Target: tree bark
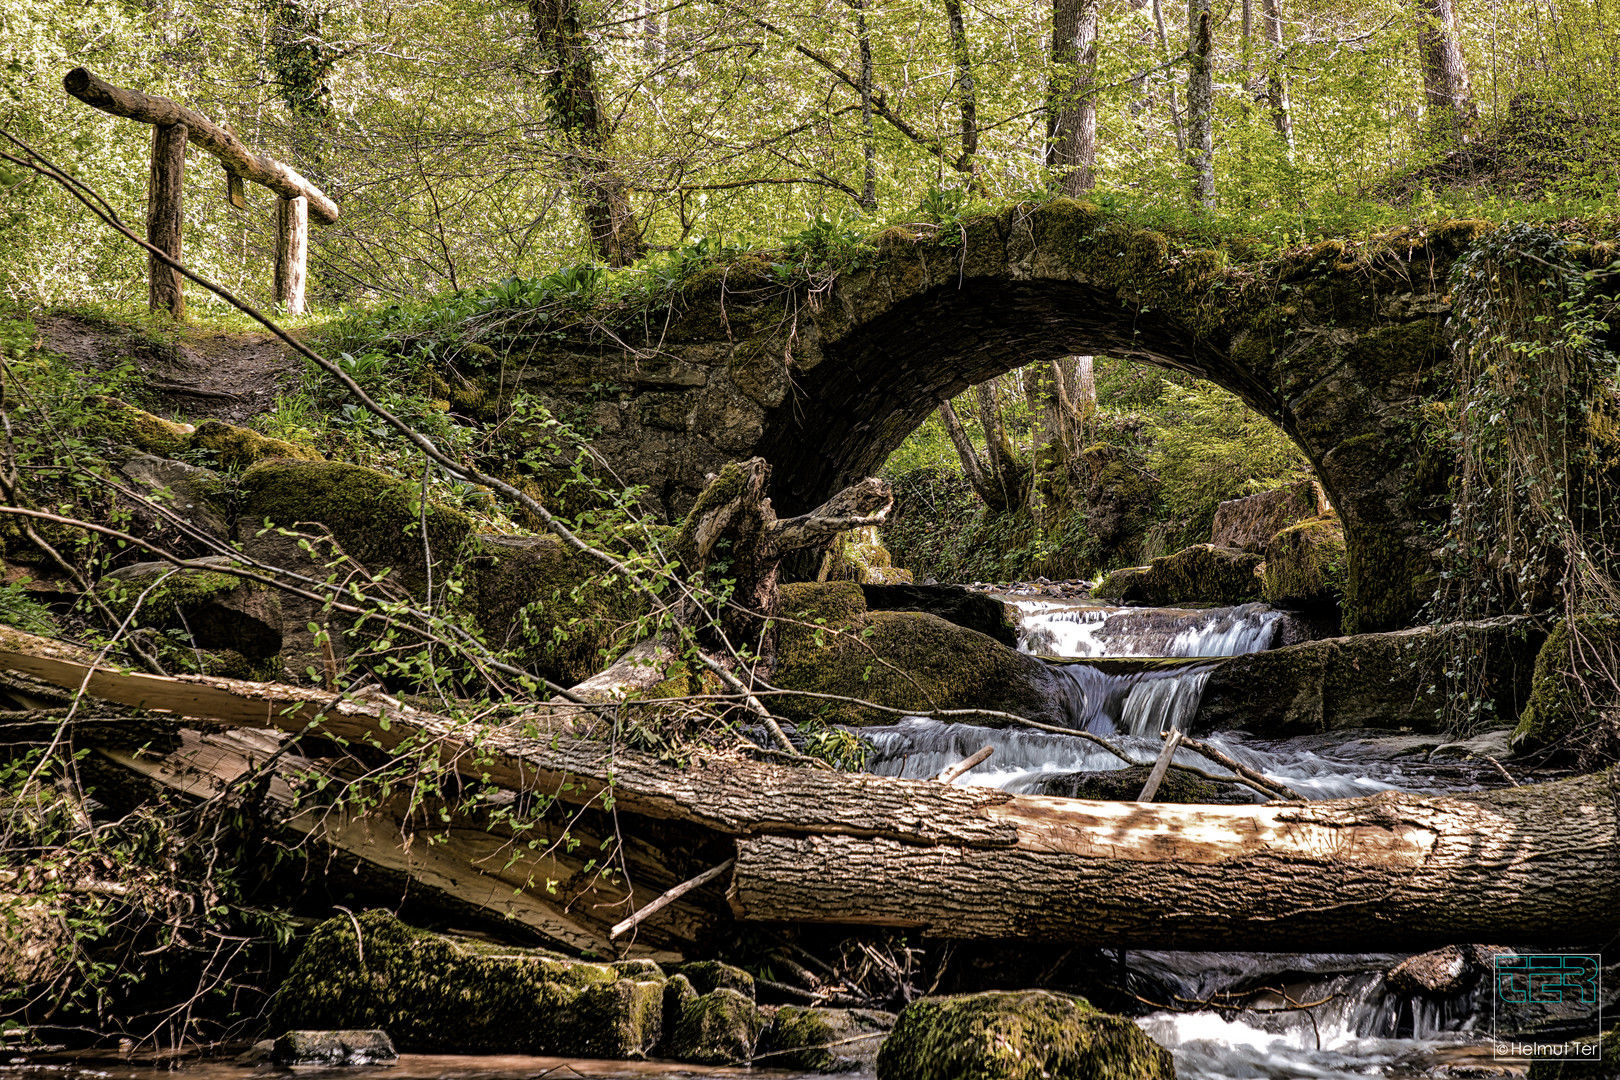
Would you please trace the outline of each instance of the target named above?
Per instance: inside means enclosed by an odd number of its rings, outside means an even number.
[[[1022,498],[1011,447],[1000,418],[995,381],[991,380],[977,385],[975,391],[981,425],[986,443],[986,453],[992,477],[1001,494],[1000,505],[1007,512],[1015,511]]]
[[[1101,0],[1053,0],[1052,83],[1048,93],[1048,125],[1047,166],[1058,173],[1057,189],[1069,197],[1078,197],[1095,187],[1096,137],[1097,133],[1095,83]]]
[[[546,86],[553,121],[564,143],[564,156],[578,192],[590,242],[595,255],[610,266],[621,267],[633,263],[643,251],[643,241],[629,197],[629,190],[609,152],[611,128],[601,104],[592,51],[583,28],[577,0],[529,0],[529,11],[541,59],[547,67]]]
[[[873,61],[870,35],[865,16],[865,0],[849,0],[855,10],[860,61],[860,93],[862,117],[863,185],[860,200],[863,209],[874,212],[877,208],[873,97]]]
[[[1288,151],[1291,155],[1295,146],[1295,139],[1289,91],[1285,72],[1282,65],[1282,53],[1285,42],[1280,5],[1282,0],[1263,0],[1263,25],[1267,44],[1266,69],[1266,96],[1273,124],[1286,145]]]
[[[153,132],[147,210],[147,241],[178,262],[182,259],[184,166],[188,129],[185,123],[154,125]],[[179,272],[149,253],[148,262],[150,311],[165,311],[177,320],[184,318],[184,279]]]
[[[1552,940],[1601,942],[1612,937],[1620,904],[1616,804],[1620,775],[1610,773],[1456,799],[1391,793],[1334,802],[1236,807],[1145,805],[1017,797],[1002,812],[1020,831],[1015,847],[916,846],[889,839],[843,835],[763,836],[740,840],[732,904],[740,919],[902,927],[941,938],[1020,938],[1108,947],[1175,949],[1241,948],[1347,952],[1421,950],[1448,943],[1490,940],[1518,943]]]
[[[276,223],[276,251],[274,285],[274,300],[287,314],[302,314],[305,309],[305,291],[307,271],[308,233],[308,202],[303,196],[291,199],[278,199]]]
[[[976,88],[972,71],[971,54],[960,0],[944,0],[956,74],[954,90],[958,106],[961,153],[954,166],[957,171],[969,173],[971,187],[978,139]]]
[[[732,909],[742,919],[907,927],[935,937],[1060,941],[1108,947],[1297,949],[1315,951],[1419,950],[1456,942],[1604,941],[1613,935],[1620,906],[1620,768],[1558,782],[1452,797],[1386,792],[1362,799],[1238,806],[1115,803],[1013,795],[1000,791],[761,764],[723,753],[699,754],[684,768],[576,735],[585,720],[552,710],[497,728],[452,722],[385,698],[312,700],[309,689],[204,677],[169,678],[88,666],[82,650],[0,629],[0,667],[128,705],[248,727],[364,742],[386,753],[409,743],[480,784],[556,795],[570,805],[603,808],[679,824],[691,843],[730,837],[738,860],[731,886]],[[696,866],[677,868],[649,886],[652,895],[725,857],[707,849]],[[507,841],[497,836],[468,847],[484,857]]]
[[[1188,0],[1189,26],[1188,49],[1189,74],[1188,91],[1188,161],[1191,172],[1191,196],[1195,206],[1213,208],[1215,204],[1215,187],[1213,163],[1213,61],[1212,16],[1210,0]]]
[[[941,421],[962,463],[964,474],[980,499],[994,510],[1005,510],[1002,493],[999,487],[985,474],[976,451],[966,433],[949,399],[940,398],[938,411]]]
[[[1418,40],[1424,85],[1429,133],[1436,142],[1443,145],[1453,145],[1466,142],[1476,133],[1478,121],[1477,109],[1472,99],[1469,79],[1457,36],[1452,0],[1417,0]]]
[[[66,91],[76,98],[104,112],[158,126],[184,124],[188,141],[217,157],[229,171],[269,188],[285,198],[306,197],[318,219],[330,223],[338,219],[339,207],[310,182],[286,165],[267,156],[254,154],[230,132],[198,112],[167,99],[113,86],[81,67],[69,72],[63,80]]]
[[[701,575],[722,552],[727,560],[726,577],[735,583],[730,601],[713,619],[730,654],[746,650],[756,656],[763,672],[768,672],[775,658],[775,633],[772,621],[778,613],[778,584],[781,559],[793,551],[825,546],[839,533],[882,523],[893,503],[891,486],[872,477],[846,488],[809,513],[779,521],[765,495],[771,468],[761,457],[727,465],[699,497],[682,526],[675,549],[689,573]],[[686,618],[704,617],[695,612],[688,612]]]

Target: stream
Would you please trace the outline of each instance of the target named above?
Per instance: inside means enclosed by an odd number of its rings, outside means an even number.
[[[1492,1062],[1488,1038],[1489,1002],[1482,987],[1442,1000],[1397,994],[1382,976],[1405,956],[1375,955],[1138,951],[1125,954],[1126,991],[1163,1006],[1137,1019],[1144,1030],[1173,1053],[1182,1080],[1447,1075],[1522,1075],[1523,1063]],[[1019,616],[1019,649],[1051,658],[1090,660],[1163,657],[1164,664],[1054,663],[1069,726],[1108,737],[1142,765],[1152,764],[1162,745],[1159,731],[1191,728],[1212,666],[1198,659],[1234,656],[1310,639],[1310,627],[1260,604],[1198,610],[1106,607],[1087,600],[999,594]],[[1236,730],[1198,731],[1199,738],[1310,799],[1357,797],[1389,789],[1434,793],[1497,785],[1482,768],[1428,760],[1439,741],[1372,731],[1265,740]],[[912,717],[894,725],[865,731],[874,749],[867,768],[880,775],[929,778],[987,745],[995,747],[991,757],[955,782],[1030,794],[1070,794],[1072,778],[1126,768],[1124,761],[1089,740],[1041,731],[989,728]],[[1232,774],[1199,755],[1182,749],[1174,761],[1221,777]],[[1265,799],[1238,787],[1233,801]]]

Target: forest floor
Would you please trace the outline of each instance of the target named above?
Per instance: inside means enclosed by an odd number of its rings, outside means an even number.
[[[210,418],[239,424],[273,408],[277,397],[301,364],[285,345],[268,333],[244,333],[184,328],[172,340],[99,318],[57,313],[40,320],[39,329],[45,346],[84,370],[108,370],[127,360],[141,373],[148,396],[147,407],[161,415]]]

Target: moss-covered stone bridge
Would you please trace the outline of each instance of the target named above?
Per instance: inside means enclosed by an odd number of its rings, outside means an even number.
[[[1448,264],[1487,226],[1466,221],[1359,245],[1330,242],[1265,265],[1230,265],[1220,251],[1180,249],[1162,234],[1112,220],[1090,204],[1061,200],[986,216],[936,234],[896,228],[882,234],[864,264],[818,287],[785,287],[763,254],[703,270],[666,305],[622,321],[609,333],[583,331],[533,346],[520,365],[505,361],[501,380],[547,395],[597,431],[596,447],[624,481],[647,485],[668,515],[676,517],[723,462],[756,454],[772,462],[777,512],[798,513],[877,468],[946,396],[1023,365],[1073,354],[1120,356],[1195,374],[1221,385],[1273,420],[1303,449],[1343,519],[1349,551],[1347,630],[1368,631],[1408,625],[1420,606],[1431,561],[1426,535],[1446,473],[1423,452],[1421,405],[1445,356]]]

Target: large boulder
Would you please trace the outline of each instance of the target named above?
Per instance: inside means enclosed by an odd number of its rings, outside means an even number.
[[[1221,660],[1212,671],[1195,722],[1201,728],[1237,727],[1262,736],[1300,735],[1345,728],[1377,728],[1435,732],[1447,728],[1445,671],[1455,666],[1455,657],[1472,657],[1486,677],[1475,690],[1486,715],[1505,727],[1519,712],[1530,693],[1531,674],[1544,634],[1527,618],[1503,618],[1382,633],[1323,639]]]
[[[926,613],[911,611],[869,611],[860,585],[850,582],[789,584],[782,587],[778,656],[772,680],[780,688],[857,698],[895,709],[983,709],[1008,712],[1052,724],[1063,724],[1054,675],[1042,661],[1001,644],[993,638]],[[861,725],[895,722],[895,715],[839,701],[786,696],[774,699],[773,708],[790,719]],[[986,716],[981,722],[999,727],[1005,722]]]
[[[894,1014],[873,1010],[784,1006],[777,1010],[759,1045],[756,1062],[768,1068],[823,1073],[864,1072],[869,1074],[874,1069],[879,1049],[896,1022]]]
[[[1099,1011],[1082,998],[1040,990],[1028,991],[995,991],[949,998],[922,998],[905,1007],[877,1057],[877,1080],[1173,1080],[1175,1073],[1170,1054],[1151,1040],[1133,1021]]]
[[[1238,499],[1221,502],[1217,507],[1213,521],[1211,541],[1215,545],[1255,553],[1264,553],[1272,537],[1281,530],[1297,522],[1322,515],[1329,509],[1320,484],[1309,479],[1277,489]]]
[[[1611,688],[1620,676],[1620,620],[1610,616],[1588,615],[1558,622],[1537,654],[1530,692],[1513,736],[1514,745],[1524,750],[1558,746],[1575,754],[1613,759],[1620,750],[1620,706],[1616,706]]]
[[[1094,596],[1105,599],[1116,599],[1126,603],[1159,606],[1189,603],[1233,605],[1260,598],[1262,582],[1257,571],[1263,560],[1259,555],[1211,544],[1199,544],[1154,560],[1149,566],[1118,571],[1109,575],[1093,591]]]
[[[985,593],[955,585],[873,584],[861,585],[868,611],[917,611],[937,616],[949,622],[986,635],[1010,647],[1017,646],[1018,628],[1005,603]]]
[[[652,1051],[663,1035],[664,977],[656,965],[641,961],[613,964],[585,963],[540,950],[496,946],[481,941],[456,939],[408,927],[386,912],[375,910],[329,920],[314,929],[274,1000],[270,1020],[275,1029],[379,1029],[387,1031],[401,1050],[408,1052],[513,1053],[612,1058],[642,1057]]]
[[[1279,531],[1265,545],[1263,594],[1267,602],[1277,606],[1299,609],[1336,607],[1347,583],[1347,550],[1342,526],[1332,513],[1298,522]]]

